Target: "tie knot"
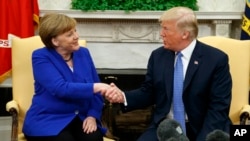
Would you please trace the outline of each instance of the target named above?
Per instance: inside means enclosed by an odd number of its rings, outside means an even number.
[[[176,55],[178,58],[181,57],[182,57],[182,53],[181,52],[177,52]]]

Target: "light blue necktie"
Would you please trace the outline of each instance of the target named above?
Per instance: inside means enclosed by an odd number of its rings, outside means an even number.
[[[183,73],[183,69],[182,58],[181,60],[182,55],[179,51],[176,55],[177,55],[175,67],[174,72],[174,81],[173,98],[173,109],[174,119],[179,122],[182,127],[184,134],[186,134],[185,119],[185,113],[184,106],[182,98],[183,90],[183,79],[184,81]]]

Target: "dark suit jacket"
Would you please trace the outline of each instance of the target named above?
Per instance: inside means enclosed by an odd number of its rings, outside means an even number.
[[[229,118],[229,111],[231,99],[231,94],[232,82],[229,70],[228,57],[225,53],[217,49],[197,41],[197,43],[195,47],[188,66],[184,82],[183,99],[187,116],[191,127],[196,137],[196,141],[204,141],[207,134],[215,129],[220,129],[229,133],[229,127],[231,122]],[[173,80],[174,66],[175,52],[160,47],[152,52],[148,63],[146,76],[141,88],[127,92],[125,92],[128,105],[122,109],[126,112],[131,110],[145,107],[154,104],[155,106],[155,110],[153,116],[153,124],[159,124],[160,121],[166,117],[170,110],[172,102],[173,92]]]

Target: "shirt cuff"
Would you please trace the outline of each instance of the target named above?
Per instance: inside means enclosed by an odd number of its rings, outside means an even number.
[[[127,106],[127,102],[126,97],[124,92],[122,92],[122,93],[124,100],[124,106]]]

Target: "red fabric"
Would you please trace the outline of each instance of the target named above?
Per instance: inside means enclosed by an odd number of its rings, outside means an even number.
[[[6,78],[10,76],[11,72],[11,50],[10,39],[8,39],[8,34],[12,34],[21,38],[29,37],[34,35],[35,33],[35,28],[37,25],[39,21],[39,11],[38,4],[37,0],[0,0],[0,18],[1,16],[0,25],[0,83],[4,81]]]

